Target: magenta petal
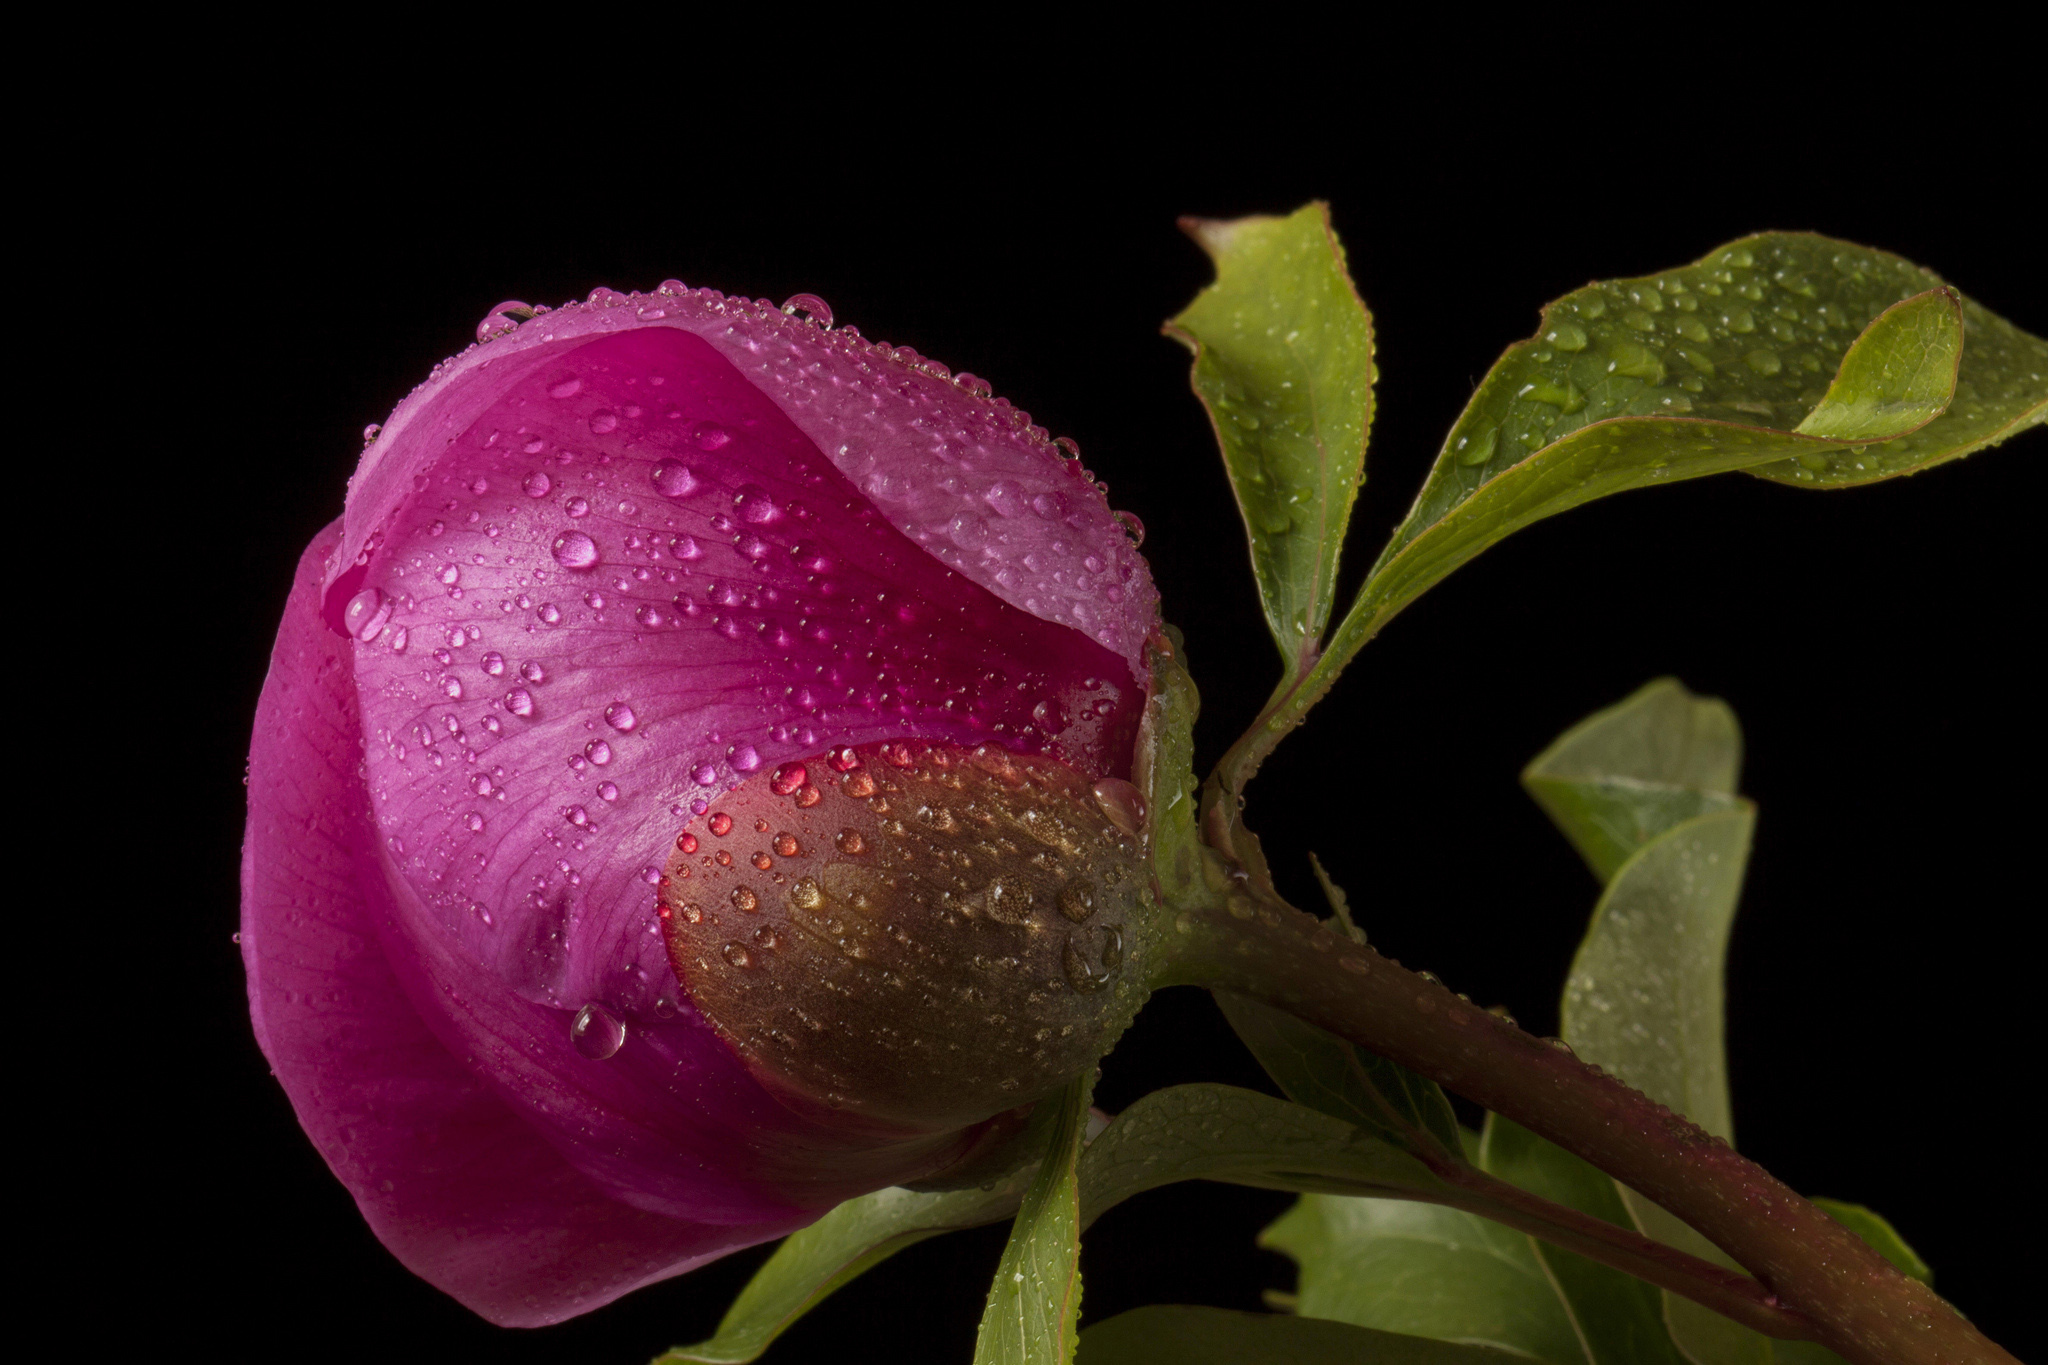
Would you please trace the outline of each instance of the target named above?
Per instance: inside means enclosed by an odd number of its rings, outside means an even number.
[[[358,741],[346,647],[316,619],[321,562],[338,537],[330,526],[302,560],[258,713],[249,772],[251,812],[244,854],[242,943],[256,1034],[302,1124],[380,1238],[407,1266],[495,1323],[536,1326],[587,1311],[628,1291],[803,1224],[811,1215],[763,1204],[753,1221],[695,1222],[659,1216],[610,1199],[444,1048],[415,1011],[379,944],[377,922],[392,911],[370,851],[366,793],[357,771]]]
[[[672,327],[597,334],[503,392],[412,477],[413,494],[391,513],[352,598],[371,795],[386,854],[424,921],[529,1001],[571,1011],[594,1002],[629,1019],[653,1019],[675,993],[655,919],[654,882],[683,823],[750,775],[827,746],[913,737],[1050,752],[1093,776],[1125,772],[1143,688],[1116,654],[1074,630],[1024,611],[940,565],[889,524],[789,420],[701,337]]]
[[[825,329],[760,303],[669,283],[658,294],[625,296],[599,289],[589,303],[564,306],[452,358],[399,406],[369,449],[351,486],[343,551],[330,571],[330,584],[343,577],[383,532],[388,519],[412,494],[412,480],[500,394],[543,372],[579,341],[636,330],[684,331],[701,337],[789,419],[892,525],[941,562],[1015,607],[1078,630],[1123,658],[1133,676],[1143,677],[1143,645],[1154,626],[1158,598],[1142,558],[1077,459],[1064,458],[1040,427],[976,379],[949,380],[944,369],[908,350],[865,341],[854,328]]]

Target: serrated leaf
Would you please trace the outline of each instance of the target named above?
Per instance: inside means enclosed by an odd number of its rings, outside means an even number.
[[[711,1338],[695,1345],[678,1347],[657,1358],[656,1365],[737,1365],[756,1360],[785,1329],[839,1288],[894,1254],[930,1237],[993,1222],[1013,1214],[1034,1169],[1027,1167],[989,1189],[927,1194],[893,1187],[842,1203],[812,1225],[788,1237],[739,1294]]]
[[[1291,682],[1307,671],[1329,619],[1344,532],[1363,474],[1365,447],[1372,414],[1373,340],[1370,316],[1353,287],[1325,205],[1316,202],[1286,217],[1251,217],[1230,221],[1184,220],[1184,226],[1212,258],[1218,277],[1166,329],[1194,350],[1193,386],[1210,415],[1246,528],[1262,607]]]
[[[1741,733],[1732,710],[1718,699],[1695,697],[1673,678],[1655,680],[1623,701],[1596,713],[1565,733],[1523,770],[1523,785],[1577,849],[1603,884],[1644,844],[1680,821],[1735,806],[1741,758]]]
[[[1184,1305],[1154,1305],[1132,1310],[1083,1331],[1075,1365],[1511,1365],[1526,1358],[1489,1348],[1366,1329],[1331,1320]]]
[[[1521,527],[1608,494],[1739,469],[1811,487],[1858,483],[1923,469],[1997,442],[2048,417],[2048,344],[2020,331],[1901,258],[1811,234],[1770,233],[1739,240],[1662,275],[1592,284],[1549,305],[1537,336],[1509,348],[1482,382],[1452,432],[1410,514],[1398,528],[1305,683],[1275,705],[1221,764],[1230,790],[1238,791],[1265,752],[1313,706],[1363,644],[1407,604],[1463,563]],[[1954,377],[1952,397],[1935,393],[1945,373]]]
[[[1432,1143],[1436,1151],[1456,1158],[1462,1152],[1456,1117],[1440,1086],[1272,1006],[1228,992],[1217,991],[1214,998],[1234,1030],[1278,1086],[1292,1101],[1357,1125],[1404,1149],[1415,1149],[1418,1139]]]
[[[1069,1365],[1075,1349],[1081,1288],[1079,1266],[1081,1215],[1077,1166],[1088,1118],[1088,1096],[1093,1087],[1092,1073],[1079,1077],[1040,1105],[1055,1107],[1048,1148],[1023,1197],[990,1290],[977,1337],[974,1365]]]
[[[1589,1354],[1529,1237],[1473,1214],[1438,1205],[1387,1199],[1307,1195],[1261,1234],[1260,1245],[1287,1254],[1299,1264],[1297,1312],[1377,1330],[1494,1347],[1558,1365],[1587,1365]]]

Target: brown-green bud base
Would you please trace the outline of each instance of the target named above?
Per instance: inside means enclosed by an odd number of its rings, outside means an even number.
[[[776,1095],[800,1111],[829,1111],[887,1133],[946,1131],[978,1123],[1046,1094],[1100,1059],[1145,998],[1142,846],[1117,800],[1100,798],[1086,777],[1052,760],[1014,755],[998,748],[894,742],[832,751],[751,779],[685,828],[671,852],[659,898],[672,967],[697,1008]]]

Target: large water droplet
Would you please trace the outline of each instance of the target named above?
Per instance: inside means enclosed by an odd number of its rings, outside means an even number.
[[[732,439],[730,432],[718,423],[706,420],[698,423],[693,429],[691,439],[699,449],[707,451],[717,450],[728,444]]]
[[[522,482],[522,489],[530,497],[538,499],[546,497],[552,489],[552,481],[549,475],[542,471],[534,471]]]
[[[1057,904],[1063,916],[1075,923],[1083,922],[1095,912],[1094,887],[1086,879],[1076,879],[1062,888],[1057,897]]]
[[[652,484],[661,495],[671,498],[680,498],[688,496],[698,490],[701,484],[689,467],[676,460],[663,460],[654,466],[651,476]]]
[[[631,732],[638,723],[637,717],[631,706],[621,700],[608,705],[603,714],[605,721],[615,729],[621,732]]]
[[[781,311],[789,315],[804,314],[824,328],[831,328],[834,320],[832,311],[823,299],[813,294],[799,293],[793,295],[782,304]]]
[[[393,605],[386,601],[381,591],[375,588],[366,588],[353,596],[344,609],[344,623],[349,633],[357,639],[367,643],[375,640],[389,620]]]
[[[579,531],[570,530],[560,533],[552,545],[552,556],[562,567],[577,571],[589,570],[597,564],[599,556],[597,547],[591,537]]]
[[[515,688],[506,694],[503,704],[508,711],[517,716],[524,717],[532,715],[534,710],[534,703],[531,693],[523,688]]]
[[[592,1060],[606,1060],[618,1052],[625,1041],[626,1029],[625,1023],[600,1003],[587,1003],[576,1015],[570,1027],[571,1042],[580,1054]]]

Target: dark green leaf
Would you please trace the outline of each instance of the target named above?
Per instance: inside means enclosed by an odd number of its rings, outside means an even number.
[[[712,1338],[692,1346],[677,1347],[657,1359],[656,1365],[737,1365],[757,1359],[789,1325],[839,1288],[901,1250],[936,1235],[998,1221],[1014,1212],[1033,1171],[1027,1167],[990,1189],[924,1195],[901,1189],[886,1189],[840,1204],[816,1223],[786,1239],[735,1299]]]
[[[1330,1320],[1182,1305],[1155,1305],[1132,1310],[1083,1331],[1075,1365],[1511,1365],[1524,1358],[1484,1347],[1370,1330]]]
[[[1207,1179],[1267,1188],[1354,1194],[1384,1194],[1426,1199],[1449,1194],[1448,1188],[1412,1155],[1349,1122],[1252,1091],[1213,1083],[1173,1087],[1149,1094],[1121,1113],[1087,1148],[1080,1161],[1082,1224],[1085,1228],[1110,1207],[1145,1190],[1184,1180]]]
[[[1933,1278],[1932,1269],[1882,1216],[1864,1206],[1825,1198],[1814,1198],[1812,1202],[1849,1229],[1888,1260],[1903,1274],[1931,1286]]]
[[[1630,1275],[1533,1238],[1532,1249],[1548,1271],[1582,1336],[1588,1357],[1599,1365],[1683,1365],[1664,1324],[1661,1292]],[[1480,1164],[1486,1171],[1545,1198],[1635,1230],[1615,1182],[1592,1165],[1497,1114],[1489,1114],[1482,1142]]]
[[[1718,699],[1695,697],[1673,678],[1654,681],[1620,703],[1597,713],[1565,733],[1526,767],[1522,776],[1525,787],[1587,861],[1603,885],[1644,844],[1682,820],[1735,807],[1741,753],[1740,731],[1732,711]]]
[[[1254,217],[1228,221],[1185,220],[1183,225],[1213,258],[1218,276],[1166,329],[1194,349],[1193,387],[1209,412],[1248,532],[1263,609],[1291,682],[1307,671],[1330,615],[1344,533],[1362,475],[1372,410],[1373,338],[1370,317],[1352,285],[1326,206],[1316,202],[1284,218]]]
[[[1026,1190],[990,1290],[977,1337],[974,1365],[1069,1365],[1074,1352],[1081,1290],[1079,1267],[1081,1216],[1077,1165],[1088,1120],[1088,1098],[1093,1085],[1092,1073],[1075,1079],[1061,1092],[1039,1103],[1053,1109],[1048,1149]]]
[[[1457,1121],[1446,1096],[1438,1085],[1274,1007],[1220,990],[1214,996],[1235,1031],[1284,1093],[1295,1102],[1359,1126],[1405,1149],[1432,1142],[1436,1151],[1455,1157],[1461,1152]]]
[[[1772,233],[1732,242],[1694,264],[1653,277],[1592,284],[1548,306],[1538,335],[1509,349],[1481,384],[1450,436],[1409,517],[1399,526],[1306,682],[1268,710],[1258,733],[1241,739],[1222,764],[1237,789],[1261,755],[1321,697],[1357,650],[1406,604],[1465,561],[1525,525],[1608,494],[1740,468],[1807,486],[1857,483],[1922,469],[1996,442],[2048,417],[2048,344],[2019,331],[1900,258],[1810,234]]]

